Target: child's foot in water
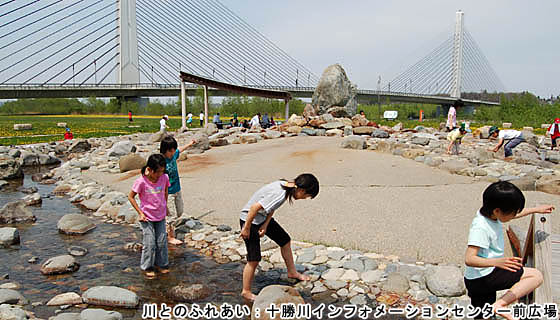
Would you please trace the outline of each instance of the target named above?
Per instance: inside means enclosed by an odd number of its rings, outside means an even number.
[[[169,238],[168,241],[171,244],[175,245],[179,245],[183,243],[182,241],[175,238]]]
[[[256,295],[255,295],[251,292],[250,291],[246,292],[247,291],[242,291],[241,296],[246,300],[250,302],[254,302],[255,298],[256,300]]]
[[[302,274],[298,272],[297,272],[293,274],[288,273],[288,278],[296,279],[302,281],[307,281],[311,280],[311,277],[307,275]]]

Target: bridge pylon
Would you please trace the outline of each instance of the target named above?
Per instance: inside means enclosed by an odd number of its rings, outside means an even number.
[[[119,54],[117,59],[119,64],[118,70],[117,83],[122,84],[136,84],[140,83],[138,48],[137,33],[136,8],[136,0],[118,0],[117,5],[119,18],[118,21],[118,45]]]
[[[451,92],[451,97],[457,98],[461,98],[461,82],[463,70],[463,51],[464,35],[463,31],[464,23],[464,13],[460,10],[456,12],[456,23],[454,36],[453,53],[453,84]]]

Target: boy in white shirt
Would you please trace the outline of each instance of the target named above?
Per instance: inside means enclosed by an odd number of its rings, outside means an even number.
[[[513,153],[513,148],[526,140],[523,137],[522,132],[515,130],[499,130],[496,126],[492,126],[489,130],[490,138],[499,138],[498,144],[493,148],[488,151],[497,152],[506,141],[504,148],[505,156],[505,160],[508,161],[512,159]]]

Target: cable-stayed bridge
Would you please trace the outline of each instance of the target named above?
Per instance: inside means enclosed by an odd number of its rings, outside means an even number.
[[[64,1],[60,0],[1,0],[0,5],[0,99],[16,98],[63,97],[115,97],[176,96],[180,94],[179,73],[182,71],[209,79],[240,86],[290,92],[293,97],[311,97],[319,79],[315,74],[281,49],[217,0],[87,0]],[[387,88],[374,90],[358,90],[358,100],[369,103],[381,101],[447,104],[460,97],[465,90],[477,90],[498,91],[503,87],[471,36],[463,27],[462,13],[458,13],[455,35],[419,62],[390,82]],[[224,91],[210,88],[214,95],[228,95]],[[490,102],[466,100],[471,104],[495,104]],[[193,94],[197,86],[187,86],[187,93]]]

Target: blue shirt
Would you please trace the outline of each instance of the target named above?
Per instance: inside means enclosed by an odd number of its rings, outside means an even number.
[[[178,148],[171,159],[166,158],[166,173],[167,173],[169,177],[169,181],[171,186],[167,189],[169,194],[173,194],[179,192],[181,189],[177,166],[177,162],[176,162],[180,154]]]
[[[502,223],[498,220],[495,221],[484,216],[477,212],[476,217],[474,218],[469,231],[468,245],[479,247],[477,256],[489,259],[496,258],[500,258],[504,256],[504,241]],[[479,268],[466,266],[465,273],[465,278],[470,280],[483,277],[491,273],[494,269],[494,267]]]

